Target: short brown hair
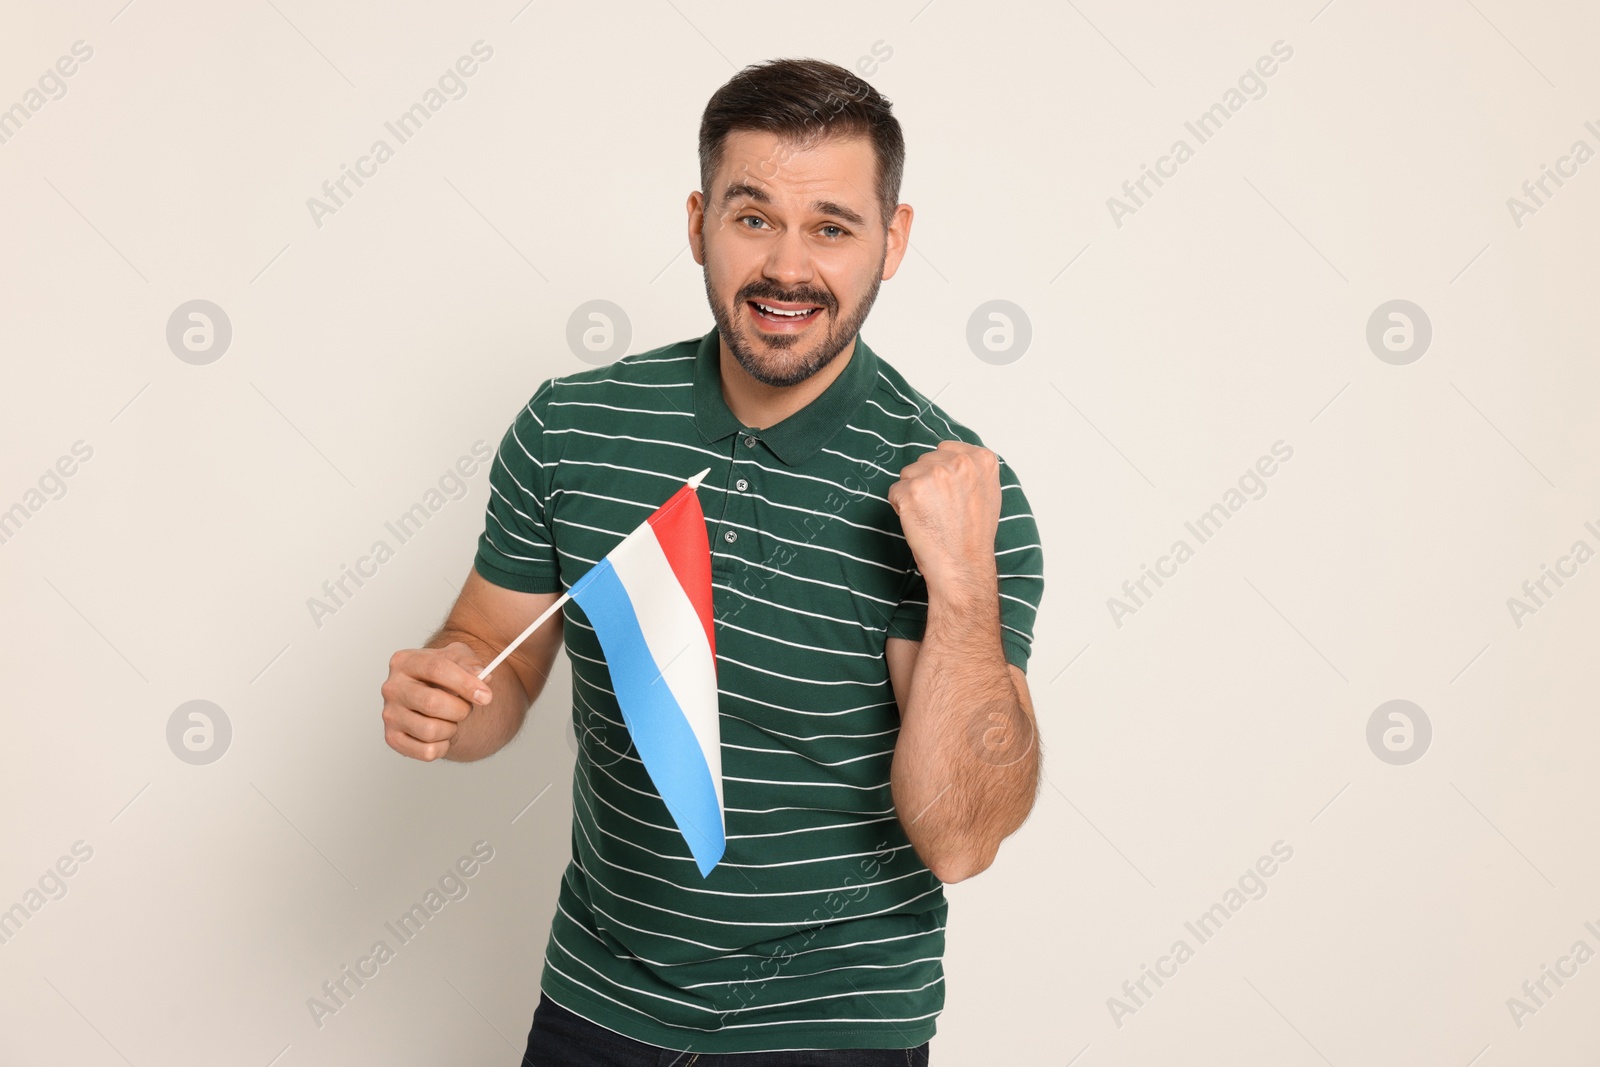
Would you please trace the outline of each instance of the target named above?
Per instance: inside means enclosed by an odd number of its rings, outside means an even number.
[[[831,137],[865,135],[871,139],[877,163],[877,196],[885,230],[897,208],[904,167],[905,147],[900,125],[893,115],[890,102],[868,83],[837,64],[813,59],[777,59],[743,68],[712,95],[703,114],[698,138],[701,186],[708,198],[713,195],[710,184],[721,163],[726,135],[737,130],[765,131],[809,146]]]

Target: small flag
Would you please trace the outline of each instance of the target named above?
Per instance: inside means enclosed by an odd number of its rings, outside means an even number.
[[[608,665],[616,698],[636,750],[705,878],[726,851],[709,543],[696,490],[709,468],[692,478],[569,588],[568,595],[581,606],[596,631]]]

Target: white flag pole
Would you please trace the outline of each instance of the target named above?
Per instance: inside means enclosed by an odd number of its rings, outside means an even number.
[[[485,678],[509,656],[571,597],[570,592],[563,594],[522,631],[518,636],[476,676],[481,680]],[[696,490],[706,475],[711,471],[707,468],[688,479],[686,483],[691,490]]]
[[[561,597],[553,603],[542,613],[476,676],[481,680],[486,677],[507,658],[542,624],[561,607],[570,597],[570,593],[563,593]]]

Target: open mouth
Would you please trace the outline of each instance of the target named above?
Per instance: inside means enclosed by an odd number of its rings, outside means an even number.
[[[747,303],[754,318],[767,329],[793,329],[810,322],[820,314],[823,309],[817,306],[774,304],[750,299]]]

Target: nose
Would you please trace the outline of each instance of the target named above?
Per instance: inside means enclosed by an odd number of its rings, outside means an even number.
[[[811,282],[814,276],[811,258],[805,235],[792,227],[772,240],[763,269],[763,276],[789,291]]]

